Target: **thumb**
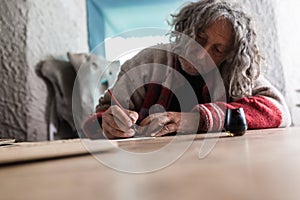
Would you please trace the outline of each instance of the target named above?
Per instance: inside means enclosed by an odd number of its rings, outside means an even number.
[[[135,122],[137,121],[139,116],[137,112],[133,111],[129,111],[129,115],[131,119],[133,122],[133,123],[137,123]]]

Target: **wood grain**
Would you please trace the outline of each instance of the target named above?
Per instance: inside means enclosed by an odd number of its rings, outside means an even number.
[[[58,158],[68,157],[73,156],[83,155],[91,153],[102,152],[112,150],[117,146],[117,142],[104,140],[75,139],[70,140],[49,141],[43,142],[31,142],[15,143],[11,145],[4,146],[0,146],[0,165],[16,163],[24,162],[28,162]],[[87,144],[89,147],[89,151],[86,147]]]
[[[300,128],[295,127],[284,129],[272,129],[247,131],[246,135],[239,137],[233,137],[221,136],[214,148],[209,155],[202,159],[198,159],[198,153],[203,142],[214,138],[215,134],[203,135],[197,135],[193,143],[180,159],[170,165],[153,173],[135,174],[122,173],[104,165],[90,155],[25,164],[0,167],[0,181],[1,199],[8,199],[12,200],[19,199],[26,200],[41,199],[45,200],[62,199],[100,199],[119,200],[123,199],[138,200],[176,199],[197,200],[202,199],[217,200],[221,199],[240,200],[266,199],[279,200],[283,199],[294,200],[300,199],[300,192],[299,188],[300,182]],[[171,141],[173,137],[155,138],[156,139],[119,141],[119,146],[126,147],[127,151],[143,149],[146,145],[149,151],[152,145],[154,149]],[[102,154],[113,157],[116,152],[108,151]],[[132,162],[129,160],[120,160],[120,162]],[[191,136],[182,136],[184,140]]]

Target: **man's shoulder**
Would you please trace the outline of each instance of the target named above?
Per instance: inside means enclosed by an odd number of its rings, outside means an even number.
[[[172,45],[168,43],[166,44],[158,44],[151,46],[147,47],[140,52],[141,53],[145,53],[149,55],[165,55],[171,53],[172,53]]]
[[[175,54],[173,53],[172,52],[172,45],[170,44],[158,44],[156,45],[147,47],[140,51],[137,55],[133,57],[132,61],[136,63],[163,63],[161,64],[167,63],[171,60],[169,59],[173,59]]]
[[[253,84],[254,88],[259,87],[273,87],[269,80],[262,74],[260,74],[257,79],[256,79],[253,81],[254,85]]]

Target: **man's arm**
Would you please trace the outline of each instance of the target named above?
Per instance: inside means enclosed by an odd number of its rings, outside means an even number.
[[[198,111],[200,114],[201,121],[199,129],[200,132],[218,131],[222,130],[224,125],[224,119],[226,108],[232,109],[237,108],[243,108],[245,113],[249,129],[258,129],[269,128],[286,127],[290,126],[291,122],[290,114],[287,106],[283,97],[278,90],[271,85],[265,78],[261,77],[255,81],[252,96],[234,100],[235,101],[229,103],[221,102],[201,104],[197,105],[192,111]]]

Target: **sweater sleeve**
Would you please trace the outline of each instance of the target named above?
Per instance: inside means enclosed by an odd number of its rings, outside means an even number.
[[[194,107],[193,111],[197,111],[200,113],[201,121],[199,128],[199,132],[205,132],[222,131],[224,124],[225,112],[228,107],[228,109],[243,108],[244,110],[248,126],[248,129],[260,129],[269,128],[286,127],[290,126],[291,122],[290,114],[284,99],[280,92],[269,83],[264,77],[260,77],[259,79],[255,81],[251,96],[233,100],[234,101],[226,103],[224,102],[218,102],[212,103],[200,104]]]

